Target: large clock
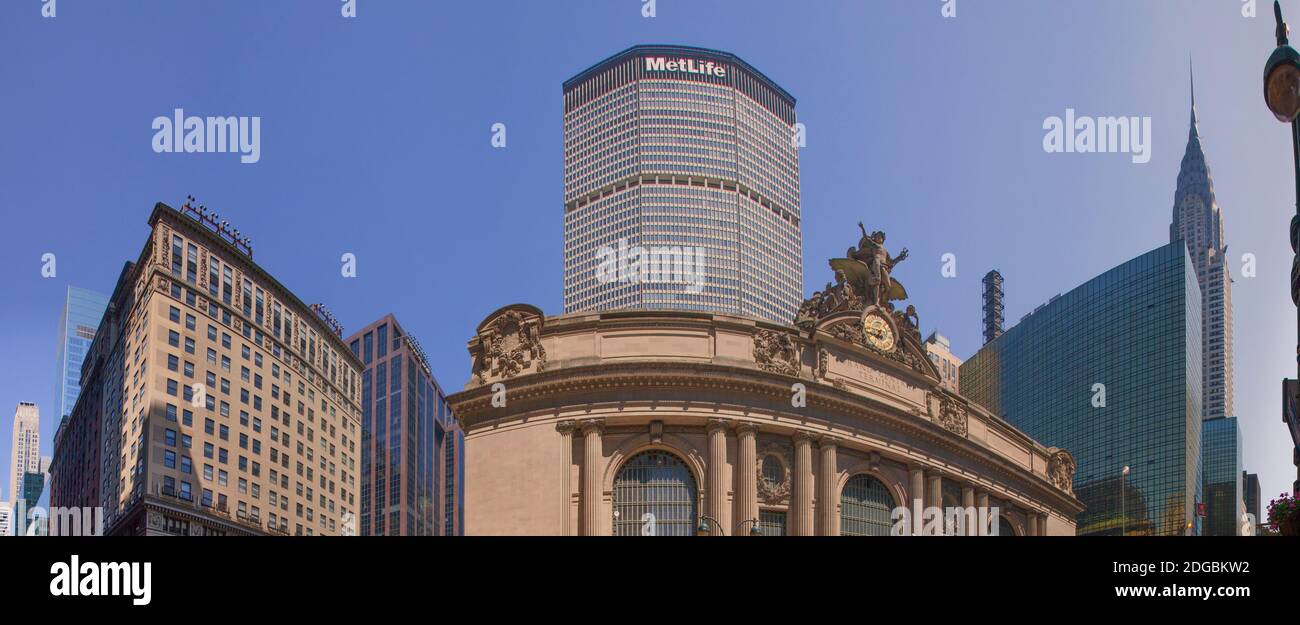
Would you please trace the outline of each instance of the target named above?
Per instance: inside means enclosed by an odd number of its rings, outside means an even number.
[[[892,352],[896,345],[896,337],[893,325],[885,315],[878,310],[873,310],[864,314],[862,318],[862,325],[864,336],[870,345],[883,352]]]

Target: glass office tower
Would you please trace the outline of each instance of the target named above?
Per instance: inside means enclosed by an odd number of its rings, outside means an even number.
[[[71,413],[80,392],[81,365],[92,343],[107,305],[108,297],[100,293],[76,287],[68,286],[64,306],[60,318],[57,351],[57,374],[54,423],[58,423],[63,417]]]
[[[610,57],[564,83],[565,180],[564,185],[564,312],[628,308],[701,310],[753,316],[783,323],[791,323],[803,298],[799,168],[794,97],[732,53],[681,46],[637,46]]]
[[[1181,240],[1139,256],[1056,298],[989,343],[960,367],[961,394],[986,406],[1037,441],[1069,450],[1077,461],[1074,492],[1087,507],[1077,520],[1078,534],[1180,535],[1201,533],[1195,506],[1201,498],[1201,299],[1196,274]]]
[[[422,349],[390,313],[348,337],[348,345],[365,366],[361,376],[361,424],[359,535],[368,536],[413,536],[458,535],[462,533],[460,510],[462,489],[463,431],[447,406],[443,392],[431,372]]]
[[[1244,499],[1242,438],[1236,417],[1220,417],[1204,420],[1202,437],[1203,489],[1206,506],[1205,535],[1214,536],[1234,536],[1240,533],[1241,520],[1246,511]]]

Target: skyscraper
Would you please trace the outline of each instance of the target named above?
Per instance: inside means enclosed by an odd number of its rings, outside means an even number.
[[[1184,241],[1195,270],[1202,297],[1202,330],[1203,340],[1202,401],[1205,419],[1234,415],[1233,394],[1233,337],[1232,282],[1221,210],[1216,201],[1213,182],[1201,141],[1193,85],[1189,137],[1177,182],[1169,241]]]
[[[798,138],[794,97],[734,54],[681,46],[636,46],[608,58],[564,83],[565,173],[564,196],[564,299],[566,312],[628,308],[700,310],[749,315],[783,323],[793,320],[803,296]]]
[[[1201,502],[1201,299],[1193,266],[1181,242],[1164,245],[1114,268],[1042,306],[982,348],[960,367],[960,394],[983,405],[1041,443],[1068,449],[1077,461],[1073,491],[1087,508],[1078,518],[1078,534],[1180,535],[1199,532],[1196,504]]]
[[[9,479],[8,483],[13,502],[17,502],[24,492],[24,472],[41,472],[40,439],[40,419],[39,410],[35,403],[20,402],[16,408],[12,430],[11,457]]]
[[[0,492],[0,537],[7,537],[11,535],[11,511],[10,504],[3,500],[3,494]]]
[[[59,324],[56,356],[57,374],[54,416],[56,422],[70,414],[80,391],[81,364],[93,341],[96,330],[107,306],[107,297],[99,293],[76,287],[68,286]]]
[[[464,435],[446,403],[444,394],[433,376],[422,349],[390,313],[348,337],[349,348],[365,366],[361,373],[361,410],[359,535],[422,536],[461,534],[458,514],[447,515],[447,510],[459,511],[461,495],[459,485],[462,462],[458,444]]]
[[[1243,459],[1241,434],[1236,417],[1220,417],[1204,421],[1202,436],[1203,500],[1206,505],[1204,536],[1234,536],[1240,533],[1241,520],[1246,510],[1244,491],[1242,465]]]
[[[340,327],[322,318],[254,261],[248,241],[213,214],[185,203],[179,211],[159,202],[149,217],[150,234],[136,260],[124,268],[87,358],[80,397],[56,436],[51,482],[51,506],[104,506],[105,535],[236,535],[263,534],[325,535],[346,534],[356,509],[356,454],[360,432],[359,383],[361,364],[342,341]]]

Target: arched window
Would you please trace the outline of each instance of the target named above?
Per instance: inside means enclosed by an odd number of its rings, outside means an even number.
[[[632,457],[619,470],[615,478],[613,490],[613,535],[618,536],[695,536],[698,493],[695,479],[685,463],[674,455],[660,451],[647,451]]]
[[[875,477],[859,474],[850,478],[841,493],[841,536],[888,536],[891,528],[891,514],[895,503],[885,484]]]
[[[786,471],[785,467],[779,459],[774,455],[770,454],[765,456],[762,462],[762,478],[768,487],[773,489],[778,488],[785,482],[786,476]]]
[[[999,536],[1016,536],[1014,526],[1011,520],[1005,516],[1000,516],[999,523]]]

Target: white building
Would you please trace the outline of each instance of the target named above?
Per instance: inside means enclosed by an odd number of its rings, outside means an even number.
[[[43,472],[40,450],[40,423],[39,410],[34,403],[20,401],[15,412],[12,436],[9,486],[14,500],[21,496],[23,489],[22,479],[25,472]]]
[[[963,361],[951,352],[949,339],[935,331],[925,341],[923,345],[929,358],[940,372],[942,386],[954,392],[959,392],[959,370]]]

